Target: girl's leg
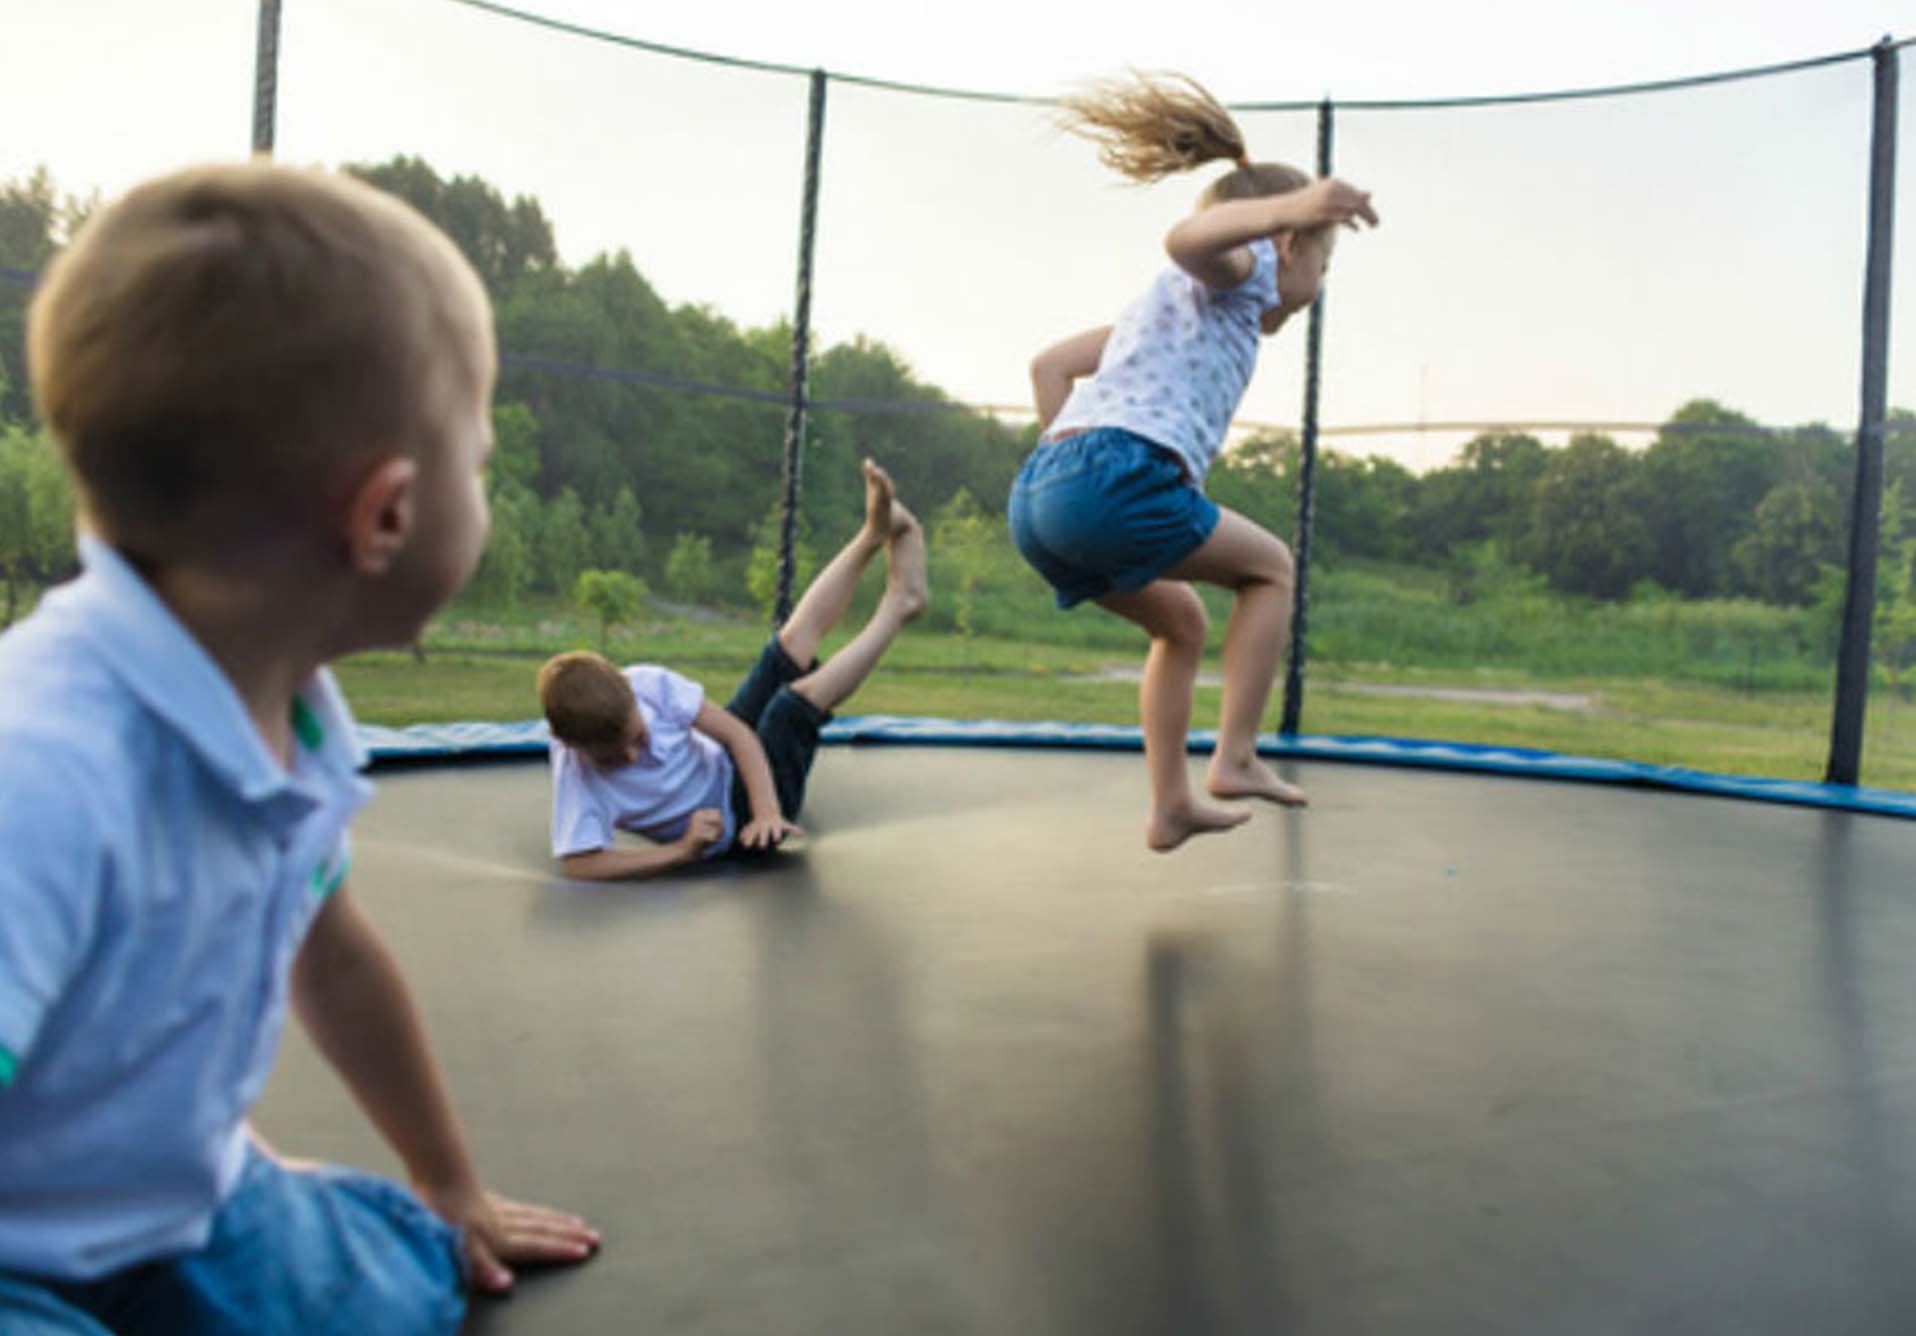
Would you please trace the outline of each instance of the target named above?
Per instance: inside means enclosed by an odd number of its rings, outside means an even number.
[[[810,665],[825,634],[842,618],[870,561],[890,543],[899,523],[893,482],[884,470],[867,458],[862,465],[866,494],[866,518],[861,530],[810,583],[777,635],[781,645],[799,666]]]
[[[1140,689],[1140,711],[1152,797],[1146,835],[1147,846],[1158,852],[1168,852],[1195,834],[1228,829],[1249,819],[1246,811],[1205,802],[1191,793],[1185,749],[1194,685],[1205,642],[1207,623],[1202,603],[1188,585],[1172,580],[1158,580],[1134,592],[1105,595],[1099,605],[1137,624],[1152,637]]]
[[[904,507],[894,501],[888,503],[892,536],[887,547],[888,572],[887,587],[868,623],[843,647],[812,672],[792,682],[791,689],[821,709],[830,712],[856,691],[906,624],[920,615],[928,604],[926,542],[920,522]],[[810,662],[793,654],[799,663]]]
[[[1207,776],[1207,790],[1217,797],[1258,797],[1289,805],[1304,805],[1303,791],[1279,778],[1256,754],[1256,737],[1287,640],[1292,604],[1294,570],[1290,550],[1278,539],[1240,514],[1224,509],[1216,528],[1204,544],[1166,573],[1173,578],[1209,582],[1233,590],[1235,597],[1226,635],[1223,658],[1223,697],[1217,745]]]

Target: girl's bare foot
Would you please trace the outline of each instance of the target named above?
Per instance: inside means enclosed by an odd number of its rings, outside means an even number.
[[[1146,840],[1148,848],[1160,853],[1172,851],[1192,836],[1229,830],[1248,820],[1251,813],[1246,809],[1220,806],[1192,800],[1179,807],[1152,811],[1147,824]]]
[[[1215,754],[1207,774],[1206,789],[1215,797],[1227,799],[1246,798],[1259,798],[1286,806],[1305,806],[1309,801],[1302,789],[1283,780],[1262,760],[1253,757],[1247,762],[1235,763]]]

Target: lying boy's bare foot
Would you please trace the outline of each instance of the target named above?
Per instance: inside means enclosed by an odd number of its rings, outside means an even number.
[[[1283,780],[1264,762],[1254,757],[1248,763],[1236,764],[1215,756],[1207,773],[1206,789],[1215,797],[1226,799],[1257,798],[1288,806],[1306,806],[1308,800],[1303,790]]]
[[[892,601],[906,621],[914,619],[924,611],[929,601],[926,549],[921,527],[915,517],[903,504],[893,501],[891,508],[893,529],[887,552],[888,569],[886,598]]]
[[[1184,807],[1164,810],[1153,810],[1147,824],[1146,845],[1155,852],[1170,852],[1192,836],[1229,830],[1247,821],[1251,815],[1248,810],[1199,802],[1194,800]]]
[[[887,472],[867,457],[861,464],[866,496],[865,517],[862,538],[879,547],[889,542],[895,533],[894,511],[897,507],[895,486]]]
[[[920,525],[914,514],[901,502],[894,499],[890,520],[890,539],[894,541],[903,536]]]

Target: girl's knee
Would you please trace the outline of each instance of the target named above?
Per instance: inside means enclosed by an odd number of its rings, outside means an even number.
[[[1180,600],[1161,618],[1153,633],[1180,649],[1201,651],[1207,640],[1209,631],[1209,617],[1201,601],[1193,591],[1189,598]]]
[[[1245,573],[1245,584],[1265,585],[1275,588],[1288,598],[1293,590],[1295,581],[1295,563],[1290,547],[1274,537]]]

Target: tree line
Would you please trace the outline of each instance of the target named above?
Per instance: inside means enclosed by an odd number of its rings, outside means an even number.
[[[495,407],[494,538],[469,596],[480,603],[510,603],[530,592],[569,593],[585,569],[623,570],[687,598],[766,604],[775,555],[791,328],[742,328],[708,306],[667,304],[624,250],[570,268],[558,259],[552,224],[539,203],[472,176],[443,177],[418,157],[345,169],[411,203],[445,230],[472,262],[494,302],[503,365]],[[1745,597],[1792,607],[1816,603],[1844,558],[1853,454],[1849,439],[1822,425],[1767,430],[1729,407],[1705,399],[1681,406],[1643,450],[1591,433],[1555,447],[1520,432],[1479,435],[1447,466],[1418,475],[1389,459],[1322,451],[1318,461],[1314,540],[1320,558],[1438,565],[1458,573],[1459,598],[1470,598],[1471,571],[1521,569],[1559,592],[1613,601],[1652,588],[1685,598]],[[803,526],[831,543],[859,521],[858,458],[877,457],[927,518],[957,507],[970,545],[997,515],[1033,433],[955,404],[882,343],[863,336],[826,348],[812,363],[813,398],[887,404],[893,411],[812,410],[803,463]],[[22,348],[26,288],[0,281],[0,579],[44,584],[71,569],[59,471],[32,427]],[[1242,441],[1222,456],[1207,487],[1213,497],[1287,536],[1295,531],[1298,440],[1282,432]],[[45,170],[0,185],[0,264],[29,273],[43,269],[93,203],[61,195]],[[1897,411],[1886,457],[1885,579],[1916,579],[1916,416]],[[717,385],[764,395],[761,402],[686,389]]]

